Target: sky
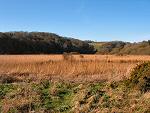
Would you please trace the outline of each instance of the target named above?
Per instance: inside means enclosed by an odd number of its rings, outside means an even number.
[[[150,0],[0,0],[0,32],[15,31],[27,31],[29,32],[33,31],[46,32],[50,32],[55,33],[62,36],[71,37],[83,40],[106,41],[117,41],[115,40],[125,41],[136,42],[150,39]]]

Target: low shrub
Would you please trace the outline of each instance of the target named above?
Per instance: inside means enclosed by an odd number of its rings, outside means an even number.
[[[138,89],[142,92],[146,92],[150,90],[150,62],[146,62],[148,63],[139,64],[141,65],[136,66],[132,72],[131,71],[131,75],[130,79],[128,79],[127,83],[126,81],[127,85],[131,88],[135,88]]]
[[[5,75],[1,75],[0,78],[0,83],[4,84],[5,83],[9,83],[20,82],[22,81],[17,78],[17,77]]]

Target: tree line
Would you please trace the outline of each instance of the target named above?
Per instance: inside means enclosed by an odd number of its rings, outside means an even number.
[[[92,43],[94,44],[91,44],[95,46],[95,47],[99,44],[100,46],[97,47],[97,53],[102,54],[118,54],[122,55],[120,54],[125,55],[123,54],[128,55],[150,55],[150,40],[146,41],[133,43],[127,42],[118,41],[106,42]],[[101,46],[100,44],[101,43]]]
[[[53,33],[39,32],[0,32],[0,54],[52,54],[61,54],[65,52],[70,53],[70,52],[74,52],[84,54],[92,54],[96,52],[96,51],[92,45],[90,45],[86,42],[76,39],[65,37],[63,37]]]
[[[54,54],[71,53],[90,54],[98,53],[101,54],[118,54],[141,55],[150,55],[150,40],[136,43],[124,42],[120,41],[104,42],[95,42],[90,40],[82,41],[77,39],[60,36],[56,34],[52,33],[42,32],[0,32],[0,54]]]

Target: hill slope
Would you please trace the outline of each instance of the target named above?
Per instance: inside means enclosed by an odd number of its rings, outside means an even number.
[[[150,41],[145,41],[136,43],[132,43],[119,41],[113,41],[111,42],[98,42],[92,43],[89,45],[93,45],[97,50],[99,54],[121,54],[136,55],[150,55]]]
[[[0,54],[42,54],[55,53],[72,52],[76,52],[84,54],[95,53],[94,47],[83,41],[75,39],[59,36],[55,34],[51,33],[37,32],[8,32],[2,33],[1,31],[0,36]]]

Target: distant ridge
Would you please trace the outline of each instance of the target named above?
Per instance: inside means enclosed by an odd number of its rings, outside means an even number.
[[[146,41],[134,43],[126,42],[119,41],[103,42],[93,42],[89,44],[92,45],[93,45],[97,51],[98,54],[112,54],[127,55],[150,55],[150,40]]]
[[[120,41],[102,42],[95,42],[90,40],[82,41],[78,39],[71,38],[65,37],[60,36],[54,33],[40,32],[0,32],[0,54],[56,54],[71,53],[90,54],[95,54],[93,53],[102,54],[109,54],[128,55],[150,55],[150,40],[141,42],[133,43]]]
[[[61,54],[65,52],[74,52],[84,54],[92,54],[96,52],[93,46],[88,44],[89,43],[80,40],[71,38],[65,37],[60,36],[53,33],[39,32],[0,32],[0,54],[52,54]]]

